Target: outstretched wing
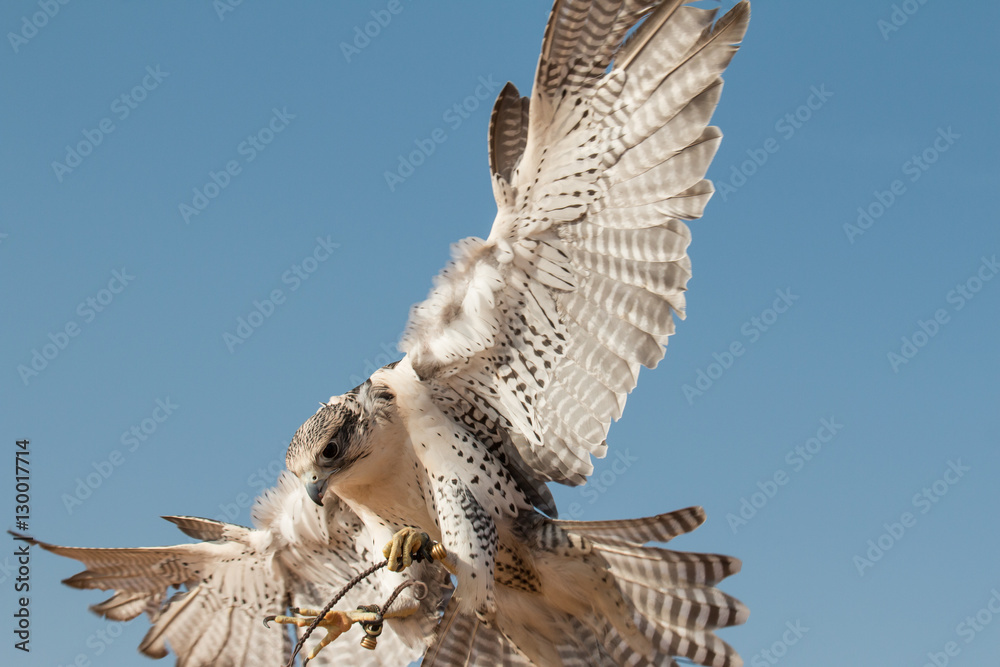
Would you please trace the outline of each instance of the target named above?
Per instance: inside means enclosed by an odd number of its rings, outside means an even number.
[[[688,219],[699,218],[714,188],[703,178],[722,136],[718,129],[707,125],[721,93],[721,74],[737,50],[749,20],[749,5],[744,0],[716,22],[714,11],[692,7],[679,0],[557,0],[548,23],[530,102],[508,83],[496,101],[490,127],[490,164],[498,212],[488,239],[466,239],[453,246],[453,259],[438,277],[428,299],[413,308],[401,345],[417,374],[459,419],[457,402],[503,426],[509,438],[506,453],[538,480],[580,484],[593,470],[590,455],[604,456],[609,422],[621,416],[627,394],[635,387],[640,366],[654,367],[663,356],[667,337],[674,332],[673,313],[684,316],[684,292],[690,273]]]
[[[359,518],[344,505],[331,499],[320,508],[307,497],[303,485],[290,473],[283,473],[276,488],[263,493],[254,509],[255,529],[193,517],[165,517],[188,535],[203,542],[163,547],[139,548],[74,548],[34,542],[49,551],[81,561],[87,569],[63,582],[81,589],[115,590],[114,596],[90,609],[112,620],[127,621],[146,611],[152,624],[139,648],[145,655],[160,659],[173,650],[181,666],[273,667],[287,662],[292,646],[284,627],[265,628],[261,620],[268,614],[286,614],[289,607],[322,608],[344,584],[373,561],[370,538]],[[422,602],[424,613],[387,623],[375,654],[352,640],[338,642],[336,649],[319,654],[312,664],[334,664],[334,657],[349,664],[404,664],[420,657],[432,635],[447,583],[443,576]],[[389,595],[371,578],[352,589],[338,608],[353,609],[359,604],[381,603]],[[186,589],[169,595],[170,586]]]

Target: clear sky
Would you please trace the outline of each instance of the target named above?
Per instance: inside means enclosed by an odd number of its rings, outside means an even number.
[[[249,522],[249,499],[274,479],[293,431],[328,396],[341,393],[391,358],[410,305],[424,297],[453,240],[487,233],[495,211],[488,178],[485,134],[493,98],[507,79],[529,91],[549,3],[401,2],[393,15],[386,3],[68,3],[19,0],[1,5],[0,272],[3,288],[1,508],[4,527],[14,527],[14,441],[30,439],[30,532],[45,540],[87,547],[171,544],[187,539],[158,515],[190,514]],[[694,222],[689,309],[658,370],[644,373],[590,485],[556,492],[564,517],[593,519],[633,517],[701,504],[708,523],[674,547],[739,555],[745,570],[723,585],[752,609],[747,625],[721,633],[753,665],[994,665],[1000,650],[1000,536],[998,530],[1000,319],[996,34],[1000,11],[993,3],[854,1],[757,3],[744,47],[729,69],[715,122],[726,135],[709,175],[718,189],[702,220]],[[31,556],[31,654],[14,651],[14,543],[0,551],[0,663],[67,666],[80,657],[100,667],[145,663],[135,650],[148,624],[112,625],[85,610],[103,597],[59,585],[78,565],[41,553]]]

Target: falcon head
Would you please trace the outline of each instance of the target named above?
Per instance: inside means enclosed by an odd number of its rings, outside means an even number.
[[[362,386],[346,394],[332,398],[326,403],[296,431],[286,453],[286,466],[305,484],[309,497],[320,506],[326,489],[331,483],[338,484],[377,472],[369,463],[378,461],[387,455],[378,434],[386,416],[386,407],[393,397],[388,391],[373,392],[370,379]]]

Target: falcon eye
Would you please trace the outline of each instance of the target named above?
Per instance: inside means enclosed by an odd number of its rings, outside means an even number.
[[[340,454],[340,447],[338,443],[331,441],[325,447],[321,454],[323,458],[331,460],[337,458]]]

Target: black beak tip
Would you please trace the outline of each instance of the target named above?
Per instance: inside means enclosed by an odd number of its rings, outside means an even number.
[[[319,480],[306,484],[307,494],[314,503],[319,506],[323,506],[322,498],[327,485],[327,480],[317,481]]]

